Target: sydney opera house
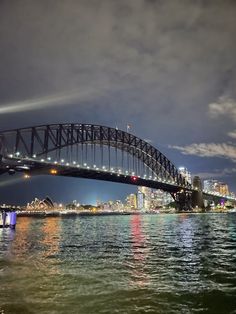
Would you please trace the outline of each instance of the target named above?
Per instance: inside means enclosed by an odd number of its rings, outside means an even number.
[[[54,204],[50,198],[48,197],[44,198],[46,199],[40,200],[37,198],[36,198],[30,203],[28,203],[26,209],[29,210],[46,210],[53,209],[55,208]]]

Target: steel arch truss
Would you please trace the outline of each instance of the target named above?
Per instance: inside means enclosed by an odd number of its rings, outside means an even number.
[[[167,157],[149,143],[133,135],[118,129],[104,126],[88,124],[52,124],[50,125],[44,125],[5,131],[0,133],[0,147],[2,156],[9,156],[9,154],[16,154],[19,150],[22,156],[31,158],[46,155],[51,152],[57,150],[77,144],[92,144],[110,146],[126,152],[138,159],[155,173],[157,177],[161,177],[171,181],[175,184],[181,186],[191,189],[191,185],[187,182],[174,165]]]

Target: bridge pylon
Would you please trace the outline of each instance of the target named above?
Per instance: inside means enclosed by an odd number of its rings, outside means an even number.
[[[192,191],[191,200],[191,204],[193,208],[197,208],[196,207],[204,209],[202,208],[204,208],[203,193],[201,190],[194,190],[196,191]]]

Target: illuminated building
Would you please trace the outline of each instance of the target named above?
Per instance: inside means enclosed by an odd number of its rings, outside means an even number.
[[[217,186],[217,192],[218,192],[222,195],[229,195],[229,189],[227,184],[222,182],[219,182]]]
[[[122,202],[120,201],[122,200],[116,200],[113,205],[113,210],[114,210],[118,211],[123,209],[123,207],[124,207]]]
[[[55,206],[54,205],[52,201],[49,197],[47,197],[43,200],[40,200],[36,198],[30,203],[28,203],[26,209],[29,210],[41,210],[54,209]]]
[[[191,184],[192,182],[191,173],[186,169],[188,168],[183,167],[179,167],[178,169],[181,175],[185,178],[187,182]]]
[[[142,192],[138,190],[137,195],[137,208],[139,209],[143,209],[144,207],[144,194]]]
[[[234,192],[230,192],[230,197],[235,199],[236,197],[235,193]]]
[[[170,193],[164,192],[163,193],[162,205],[164,206],[168,205],[174,201],[174,199],[172,197]]]
[[[217,188],[216,190],[216,187],[218,183],[218,182],[219,181],[215,180],[211,179],[213,180],[204,180],[203,182],[204,190],[207,192],[211,193],[216,192]]]
[[[150,209],[151,207],[151,203],[152,197],[151,199],[152,193],[152,189],[147,187],[140,186],[139,188],[138,186],[138,191],[142,193],[144,198],[144,204],[143,208],[146,209]]]
[[[168,193],[161,190],[157,190],[146,187],[138,187],[138,194],[137,192],[138,198],[138,208],[147,210],[152,209],[158,208],[169,204],[174,201],[173,200],[172,196]]]
[[[218,193],[222,195],[228,195],[230,194],[228,186],[226,183],[220,182],[217,180],[204,180],[204,189],[206,192],[213,193],[217,192]]]
[[[136,194],[131,194],[127,196],[126,201],[126,207],[130,209],[137,209],[137,198]]]

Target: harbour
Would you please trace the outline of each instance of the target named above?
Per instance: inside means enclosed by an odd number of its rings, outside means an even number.
[[[208,313],[213,314],[234,313],[236,303],[235,299],[236,273],[235,263],[236,239],[236,217],[234,213],[220,214],[123,215],[109,216],[39,217],[19,217],[16,230],[0,229],[0,253],[1,277],[0,310],[4,313],[59,313],[112,313],[115,304],[119,313],[134,313],[133,309],[139,313]]]

